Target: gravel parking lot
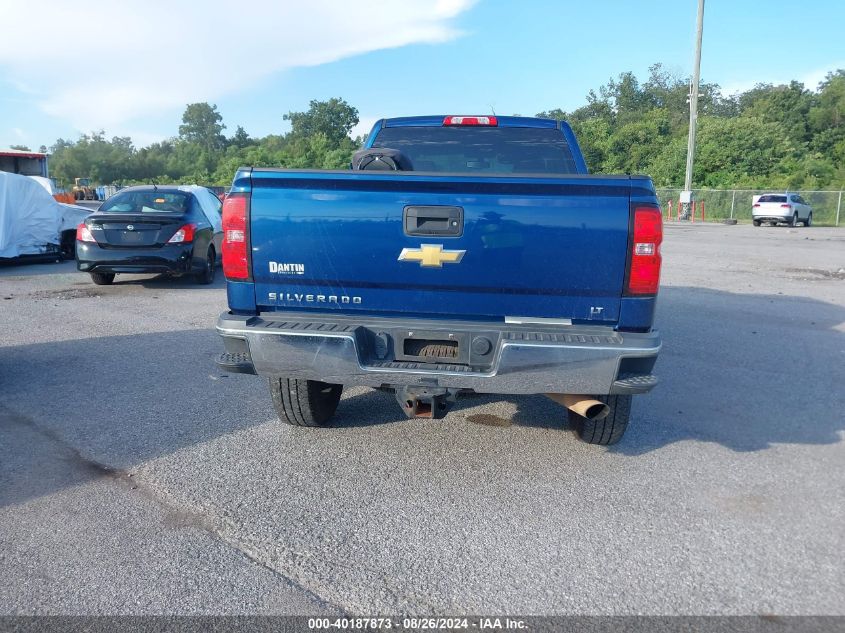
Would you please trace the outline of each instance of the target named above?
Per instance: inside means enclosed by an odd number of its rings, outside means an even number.
[[[0,268],[0,587],[0,614],[61,613],[223,613],[816,614],[845,614],[845,442],[845,230],[668,225],[658,323],[665,345],[656,369],[663,382],[651,395],[635,398],[632,424],[622,443],[608,450],[580,443],[567,427],[565,410],[543,397],[468,397],[441,421],[406,420],[390,394],[364,389],[346,390],[334,429],[295,429],[277,423],[263,379],[219,372],[211,360],[222,348],[212,327],[226,303],[222,274],[211,288],[180,280],[120,275],[114,287],[97,287],[71,263]]]

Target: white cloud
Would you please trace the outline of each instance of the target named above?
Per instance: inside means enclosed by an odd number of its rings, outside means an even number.
[[[452,20],[477,0],[358,0],[353,3],[342,0],[310,0],[306,3],[259,0],[237,5],[225,0],[207,0],[201,3],[157,0],[79,0],[70,4],[64,0],[43,0],[39,2],[3,2],[0,6],[0,24],[5,25],[0,43],[0,65],[5,79],[27,92],[44,112],[67,120],[80,130],[121,128],[128,121],[181,108],[188,102],[209,101],[246,89],[262,79],[292,68],[324,64],[357,54],[416,43],[440,43],[461,36]],[[87,25],[78,32],[73,25]]]
[[[729,82],[723,85],[721,89],[723,95],[728,96],[744,92],[753,88],[759,83],[778,85],[788,84],[793,78],[802,83],[808,90],[816,90],[819,83],[823,81],[828,73],[840,68],[845,68],[845,61],[840,61],[824,67],[812,70],[801,76],[796,78],[774,77],[771,76],[752,79]]]
[[[841,68],[845,68],[845,61],[841,61],[823,69],[818,69],[808,73],[799,79],[807,89],[816,90],[818,86],[826,77],[828,73]]]

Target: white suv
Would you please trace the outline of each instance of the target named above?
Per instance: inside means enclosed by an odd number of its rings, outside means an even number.
[[[792,226],[796,226],[800,221],[806,228],[812,225],[812,207],[806,203],[800,195],[792,193],[778,194],[769,193],[754,197],[752,215],[754,226],[760,226],[762,222],[767,222],[774,226],[780,222],[785,222]]]

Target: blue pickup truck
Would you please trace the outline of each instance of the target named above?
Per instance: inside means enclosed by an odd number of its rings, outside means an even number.
[[[657,383],[652,371],[661,343],[653,324],[661,261],[662,219],[649,177],[589,175],[574,135],[566,123],[536,118],[480,116],[430,116],[387,119],[377,122],[349,171],[328,171],[257,168],[240,168],[223,206],[223,269],[226,277],[229,310],[220,316],[216,327],[226,346],[216,363],[224,370],[268,376],[273,403],[281,421],[300,426],[325,426],[336,411],[343,386],[361,385],[393,391],[404,412],[411,417],[443,417],[460,393],[546,394],[569,408],[571,424],[583,441],[607,445],[619,441],[628,423],[632,395],[649,391]]]

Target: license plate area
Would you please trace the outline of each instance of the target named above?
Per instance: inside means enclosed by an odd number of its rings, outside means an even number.
[[[410,328],[396,328],[374,329],[361,327],[357,334],[364,364],[372,363],[380,367],[392,362],[439,365],[463,365],[478,371],[487,371],[493,364],[501,335],[501,331],[489,330],[472,331],[442,330],[418,330]]]
[[[145,237],[143,233],[135,231],[124,230],[122,233],[121,242],[129,244],[136,244],[141,243],[145,241]]]
[[[394,347],[396,361],[410,361],[437,364],[445,363],[456,364],[469,364],[469,357],[468,334],[459,332],[425,331],[415,331],[410,330],[396,332]]]

